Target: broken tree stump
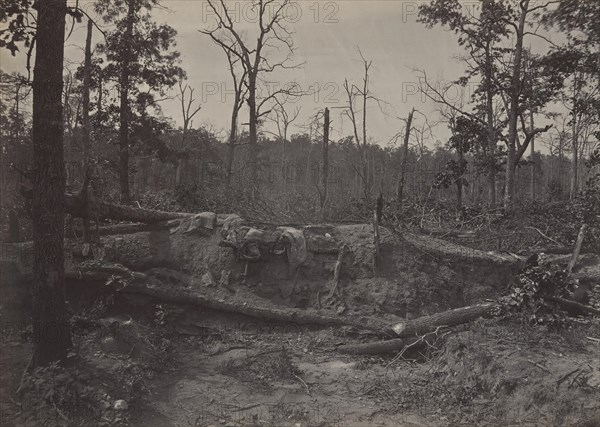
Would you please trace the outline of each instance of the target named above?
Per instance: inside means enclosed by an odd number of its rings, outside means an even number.
[[[571,258],[567,267],[567,273],[570,275],[576,263],[579,256],[585,235],[588,226],[587,224],[583,224],[580,229],[573,252]]]

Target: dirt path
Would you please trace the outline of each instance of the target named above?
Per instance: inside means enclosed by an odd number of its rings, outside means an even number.
[[[323,331],[314,336],[295,337],[290,334],[261,337],[261,342],[218,344],[200,349],[189,343],[179,343],[177,347],[181,364],[175,373],[154,383],[156,393],[137,419],[132,419],[135,425],[165,425],[166,420],[173,426],[245,425],[270,426],[323,426],[336,425],[359,426],[406,426],[437,425],[435,418],[427,419],[418,414],[410,413],[388,415],[381,409],[380,398],[369,396],[370,388],[376,386],[377,377],[385,374],[385,369],[375,365],[367,366],[362,362],[340,355],[316,351],[309,343],[331,338],[330,332]]]
[[[600,368],[597,363],[600,358],[600,345],[580,341],[582,332],[598,334],[597,325],[593,330],[579,331],[577,337],[564,339],[561,335],[498,326],[492,323],[490,327],[453,335],[436,357],[420,363],[375,357],[354,357],[327,351],[327,347],[347,339],[334,330],[288,331],[232,336],[222,339],[187,337],[174,341],[176,358],[174,372],[157,377],[153,383],[153,394],[147,397],[142,409],[131,418],[134,425],[177,426],[426,426],[471,425],[566,425],[600,417]]]

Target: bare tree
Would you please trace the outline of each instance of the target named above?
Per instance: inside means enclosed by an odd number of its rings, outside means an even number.
[[[277,129],[277,134],[266,130],[266,132],[276,136],[281,143],[282,147],[281,160],[281,170],[284,171],[285,165],[285,158],[286,154],[285,149],[288,138],[288,134],[289,128],[294,121],[296,121],[300,113],[301,109],[300,107],[295,107],[290,113],[286,108],[284,102],[278,99],[275,99],[275,104],[266,118],[270,122],[274,123]],[[286,180],[284,176],[283,183],[283,191],[285,191],[285,184]]]
[[[241,71],[236,70],[236,64],[239,60],[230,50],[224,49],[228,59],[230,73],[234,87],[234,102],[232,108],[230,130],[228,142],[227,171],[227,183],[228,187],[231,186],[235,156],[235,150],[237,142],[238,121],[239,113],[245,102],[247,94],[247,89],[245,85],[245,79],[247,75],[246,69],[242,67]]]
[[[216,23],[215,28],[199,31],[210,36],[215,43],[240,61],[245,73],[244,85],[248,88],[246,101],[249,112],[249,131],[250,179],[255,195],[258,188],[258,129],[260,118],[271,112],[269,108],[279,96],[294,95],[298,90],[294,87],[277,88],[267,92],[265,96],[261,98],[258,89],[264,75],[279,69],[296,68],[302,64],[291,64],[295,49],[291,30],[286,26],[284,13],[291,0],[252,0],[251,9],[257,13],[257,34],[254,43],[246,40],[241,31],[234,24],[235,20],[231,15],[226,6],[224,0],[206,0],[215,17]]]
[[[372,61],[365,59],[360,49],[357,49],[362,61],[363,67],[363,75],[361,87],[350,83],[345,79],[343,85],[347,98],[347,104],[344,109],[343,114],[351,121],[355,143],[359,153],[360,167],[357,172],[362,182],[363,191],[363,195],[367,200],[370,196],[372,181],[371,174],[368,167],[367,150],[368,143],[367,130],[367,110],[369,101],[375,101],[379,104],[381,101],[372,94],[369,87],[370,79],[369,73],[372,65]],[[357,108],[357,102],[361,105],[362,111]],[[359,120],[359,114],[363,115]]]
[[[202,109],[201,105],[195,106],[194,89],[186,83],[183,83],[183,79],[179,79],[178,84],[180,105],[181,107],[183,124],[181,137],[178,149],[176,155],[176,170],[175,185],[181,185],[183,175],[184,177],[187,169],[188,156],[186,155],[187,143],[187,137],[189,130],[192,126],[194,116]]]
[[[402,153],[402,157],[400,169],[398,177],[397,190],[396,194],[398,202],[401,207],[404,192],[404,188],[406,171],[407,162],[409,149],[409,141],[410,137],[413,118],[415,110],[416,109],[412,108],[407,117],[403,143]]]

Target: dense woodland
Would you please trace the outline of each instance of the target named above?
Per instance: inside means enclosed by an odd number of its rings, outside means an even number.
[[[567,246],[576,244],[575,261],[587,231],[584,247],[599,248],[600,215],[600,2],[581,0],[482,0],[476,15],[457,0],[434,0],[418,4],[418,22],[427,28],[452,32],[463,53],[457,60],[464,66],[464,76],[444,86],[432,80],[426,68],[411,70],[432,111],[424,114],[419,105],[393,105],[401,125],[391,141],[372,137],[372,114],[385,114],[392,101],[373,91],[373,68],[377,65],[357,43],[356,55],[360,79],[353,81],[342,75],[336,83],[343,91],[341,104],[319,106],[309,120],[301,121],[296,100],[315,95],[292,84],[268,93],[259,88],[269,78],[285,81],[288,70],[311,66],[296,61],[293,28],[284,15],[290,0],[253,0],[258,19],[251,34],[240,29],[221,0],[206,0],[213,20],[198,28],[197,35],[219,46],[229,66],[223,72],[235,89],[226,130],[201,125],[204,112],[199,89],[189,80],[176,44],[177,26],[155,21],[154,12],[162,7],[158,0],[94,0],[92,9],[64,0],[3,0],[0,12],[2,55],[23,55],[28,66],[20,71],[0,72],[1,198],[2,244],[33,241],[33,333],[37,339],[31,366],[42,366],[66,359],[73,342],[65,299],[65,239],[82,238],[86,245],[100,243],[92,225],[114,225],[128,218],[128,212],[163,211],[153,214],[169,219],[189,213],[238,214],[245,219],[271,225],[322,223],[372,223],[379,251],[379,224],[394,230],[461,229],[474,220],[493,216],[528,225],[537,239]],[[79,58],[64,58],[65,41],[73,27],[87,29]],[[538,228],[532,213],[548,215],[566,232]],[[166,99],[179,102],[181,116],[168,117],[161,107]],[[448,91],[476,88],[458,101]],[[44,334],[49,324],[57,327],[59,339],[50,339]],[[495,267],[518,263],[495,254]],[[108,204],[121,214],[97,214]],[[345,246],[335,266],[336,288]],[[598,310],[584,306],[588,314]]]

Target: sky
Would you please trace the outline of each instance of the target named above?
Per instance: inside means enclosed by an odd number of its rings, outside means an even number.
[[[438,106],[418,92],[418,78],[415,69],[425,69],[429,79],[445,85],[462,75],[464,66],[457,57],[464,52],[458,47],[455,34],[438,28],[428,29],[416,20],[419,1],[389,0],[338,0],[301,0],[285,9],[286,26],[294,32],[295,62],[302,65],[297,69],[279,72],[268,77],[270,88],[278,88],[294,82],[303,90],[312,94],[289,103],[289,109],[302,108],[297,120],[290,128],[289,135],[301,132],[311,116],[327,107],[331,109],[333,140],[353,133],[349,121],[341,114],[347,99],[342,84],[346,78],[351,83],[360,84],[363,74],[363,66],[358,49],[366,59],[371,61],[370,90],[381,102],[372,101],[368,107],[368,134],[371,142],[386,146],[403,127],[403,120],[414,106],[420,113],[415,118],[416,124],[439,122]],[[198,30],[214,28],[214,16],[204,0],[164,0],[162,9],[153,10],[153,17],[158,23],[166,22],[177,30],[177,49],[181,54],[181,66],[187,73],[189,85],[195,89],[194,96],[203,107],[195,117],[193,126],[208,126],[224,136],[229,125],[233,100],[231,79],[224,51]],[[226,2],[237,27],[251,40],[256,26],[256,16],[246,0]],[[86,23],[76,24],[66,43],[65,58],[73,69],[82,62]],[[0,67],[5,71],[25,71],[24,54],[13,59],[7,51],[2,51]],[[182,123],[180,102],[175,99],[161,102],[164,115],[173,119],[178,126]],[[463,96],[467,99],[473,86],[468,86],[465,92],[450,91],[450,98],[458,102]],[[434,127],[435,139],[443,140],[447,135],[444,124]],[[478,1],[464,1],[463,7],[472,11],[479,7]],[[91,10],[92,2],[79,2],[84,9]],[[101,40],[102,35],[96,30],[93,43]],[[533,40],[534,45],[545,48],[544,41]],[[247,113],[243,112],[240,123],[247,123]],[[266,124],[265,131],[275,131],[274,127]]]

